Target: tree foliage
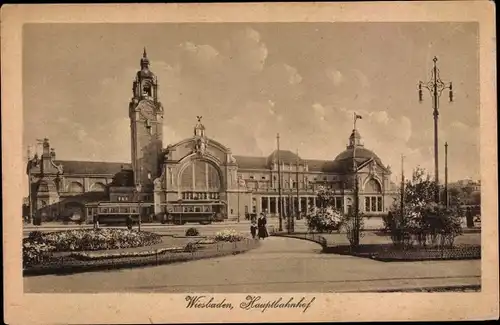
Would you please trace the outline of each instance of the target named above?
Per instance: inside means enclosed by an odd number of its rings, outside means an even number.
[[[327,233],[331,233],[334,231],[339,231],[342,223],[342,212],[335,209],[335,198],[334,193],[330,190],[322,187],[317,190],[317,207],[310,207],[306,217],[306,223],[310,232]]]
[[[408,248],[417,245],[421,247],[449,247],[453,246],[455,237],[462,233],[461,222],[461,218],[463,213],[460,208],[458,200],[450,200],[450,204],[448,208],[443,204],[434,202],[435,195],[437,187],[435,183],[425,171],[424,169],[418,168],[413,172],[412,179],[405,182],[403,205],[403,209],[401,209],[401,198],[397,199],[391,208],[387,221],[386,227],[390,233],[391,239],[395,245],[404,248]]]
[[[317,192],[317,199],[316,197],[318,207],[312,207],[307,214],[306,218],[309,231],[324,233],[331,233],[334,231],[345,231],[347,238],[350,243],[351,247],[357,247],[359,244],[359,240],[363,235],[362,231],[364,225],[363,220],[363,216],[360,212],[356,217],[353,210],[346,214],[342,211],[337,210],[335,207],[335,194],[332,190],[322,187],[320,187]]]

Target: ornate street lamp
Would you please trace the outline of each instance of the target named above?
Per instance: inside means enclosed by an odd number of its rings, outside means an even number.
[[[433,60],[434,64],[431,73],[431,79],[425,83],[419,80],[419,87],[418,91],[419,95],[419,101],[422,102],[423,98],[422,88],[428,89],[432,97],[433,101],[434,129],[434,151],[435,173],[435,183],[436,187],[435,198],[435,202],[439,204],[439,174],[438,155],[439,151],[438,146],[438,126],[439,104],[439,99],[442,93],[445,89],[449,89],[449,101],[453,103],[453,91],[451,82],[445,83],[441,80],[439,75],[440,71],[437,67],[437,57],[434,57]]]
[[[142,187],[141,184],[137,184],[135,189],[136,191],[138,206],[138,227],[139,233],[141,230],[141,200],[140,195],[142,191]]]

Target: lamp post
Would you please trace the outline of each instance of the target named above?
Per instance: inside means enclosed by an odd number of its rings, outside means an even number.
[[[141,201],[140,194],[142,190],[142,188],[141,184],[137,184],[136,187],[136,191],[138,206],[138,230],[140,233],[141,229]]]
[[[299,183],[299,161],[298,148],[297,150],[296,169],[296,187],[297,203],[297,207],[296,216],[297,218],[300,216],[301,212],[300,206],[301,206],[300,202]],[[295,224],[294,222],[295,220],[293,216],[292,217],[292,222],[291,227],[292,227],[291,231],[293,234]]]
[[[356,129],[356,123],[357,119],[362,119],[362,116],[358,115],[359,114],[354,113],[354,124],[353,131],[354,135],[353,140],[353,161],[354,183],[354,242],[353,240],[354,246],[358,246],[360,238],[360,234],[359,205],[359,187],[358,172],[358,168],[356,160],[356,148],[358,145],[356,135],[357,130]]]
[[[438,58],[434,56],[433,60],[434,64],[431,73],[431,79],[425,83],[419,80],[419,101],[422,102],[423,100],[422,88],[428,89],[432,97],[433,101],[434,130],[434,152],[435,174],[435,183],[436,187],[435,198],[435,202],[439,204],[439,170],[438,157],[439,153],[438,144],[438,127],[439,105],[439,99],[442,93],[445,89],[449,89],[449,101],[452,102],[453,98],[452,82],[445,83],[440,79],[439,72],[437,65]]]
[[[404,160],[405,156],[403,155],[401,155],[401,193],[400,204],[401,216],[399,217],[403,218],[404,210],[404,186],[405,188],[404,181]]]
[[[444,191],[445,197],[445,203],[447,209],[449,207],[448,188],[448,144],[449,143],[445,142],[445,187]]]
[[[282,184],[281,176],[281,172],[280,151],[280,137],[278,132],[277,137],[277,150],[278,180],[278,203],[279,207],[278,211],[279,221],[279,231],[283,231],[282,224],[283,203],[282,197],[282,193],[281,182]]]
[[[237,196],[237,221],[239,224],[240,220],[240,188],[241,176],[239,176],[238,178],[237,187],[238,185],[237,191],[238,189]]]
[[[30,147],[29,145],[27,150],[28,160],[28,187],[29,195],[28,199],[29,211],[29,215],[27,221],[29,225],[31,222],[33,212],[32,203],[32,193],[31,174],[32,163],[31,156],[31,152]]]

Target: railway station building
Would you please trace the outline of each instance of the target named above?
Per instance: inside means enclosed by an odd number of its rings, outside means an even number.
[[[131,162],[96,162],[60,160],[56,159],[56,150],[50,146],[49,139],[44,139],[42,154],[28,161],[27,172],[29,179],[32,214],[41,216],[43,220],[66,219],[82,222],[92,222],[96,214],[114,217],[140,214],[145,221],[172,215],[186,219],[190,216],[212,214],[221,219],[239,219],[254,213],[266,212],[270,217],[278,215],[280,196],[283,203],[283,213],[291,211],[305,213],[308,208],[316,205],[316,191],[322,186],[332,189],[336,194],[335,207],[346,212],[351,208],[354,202],[354,178],[353,167],[356,163],[359,182],[359,210],[368,215],[381,215],[387,212],[397,195],[397,187],[390,181],[391,171],[374,152],[364,146],[359,131],[355,128],[347,138],[347,148],[331,160],[306,159],[288,150],[275,151],[264,157],[234,155],[231,149],[209,136],[209,131],[202,122],[201,116],[193,124],[193,133],[180,142],[164,146],[162,139],[163,116],[165,112],[159,100],[156,75],[150,70],[149,60],[145,50],[133,83],[133,91],[128,110],[131,126]]]

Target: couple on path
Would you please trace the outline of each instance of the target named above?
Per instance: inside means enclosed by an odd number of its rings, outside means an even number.
[[[265,214],[266,213],[260,213],[258,220],[255,220],[255,218],[252,218],[251,223],[251,230],[252,238],[256,239],[255,238],[257,234],[259,239],[263,239],[269,236],[267,230],[266,226],[267,224],[267,218]]]

